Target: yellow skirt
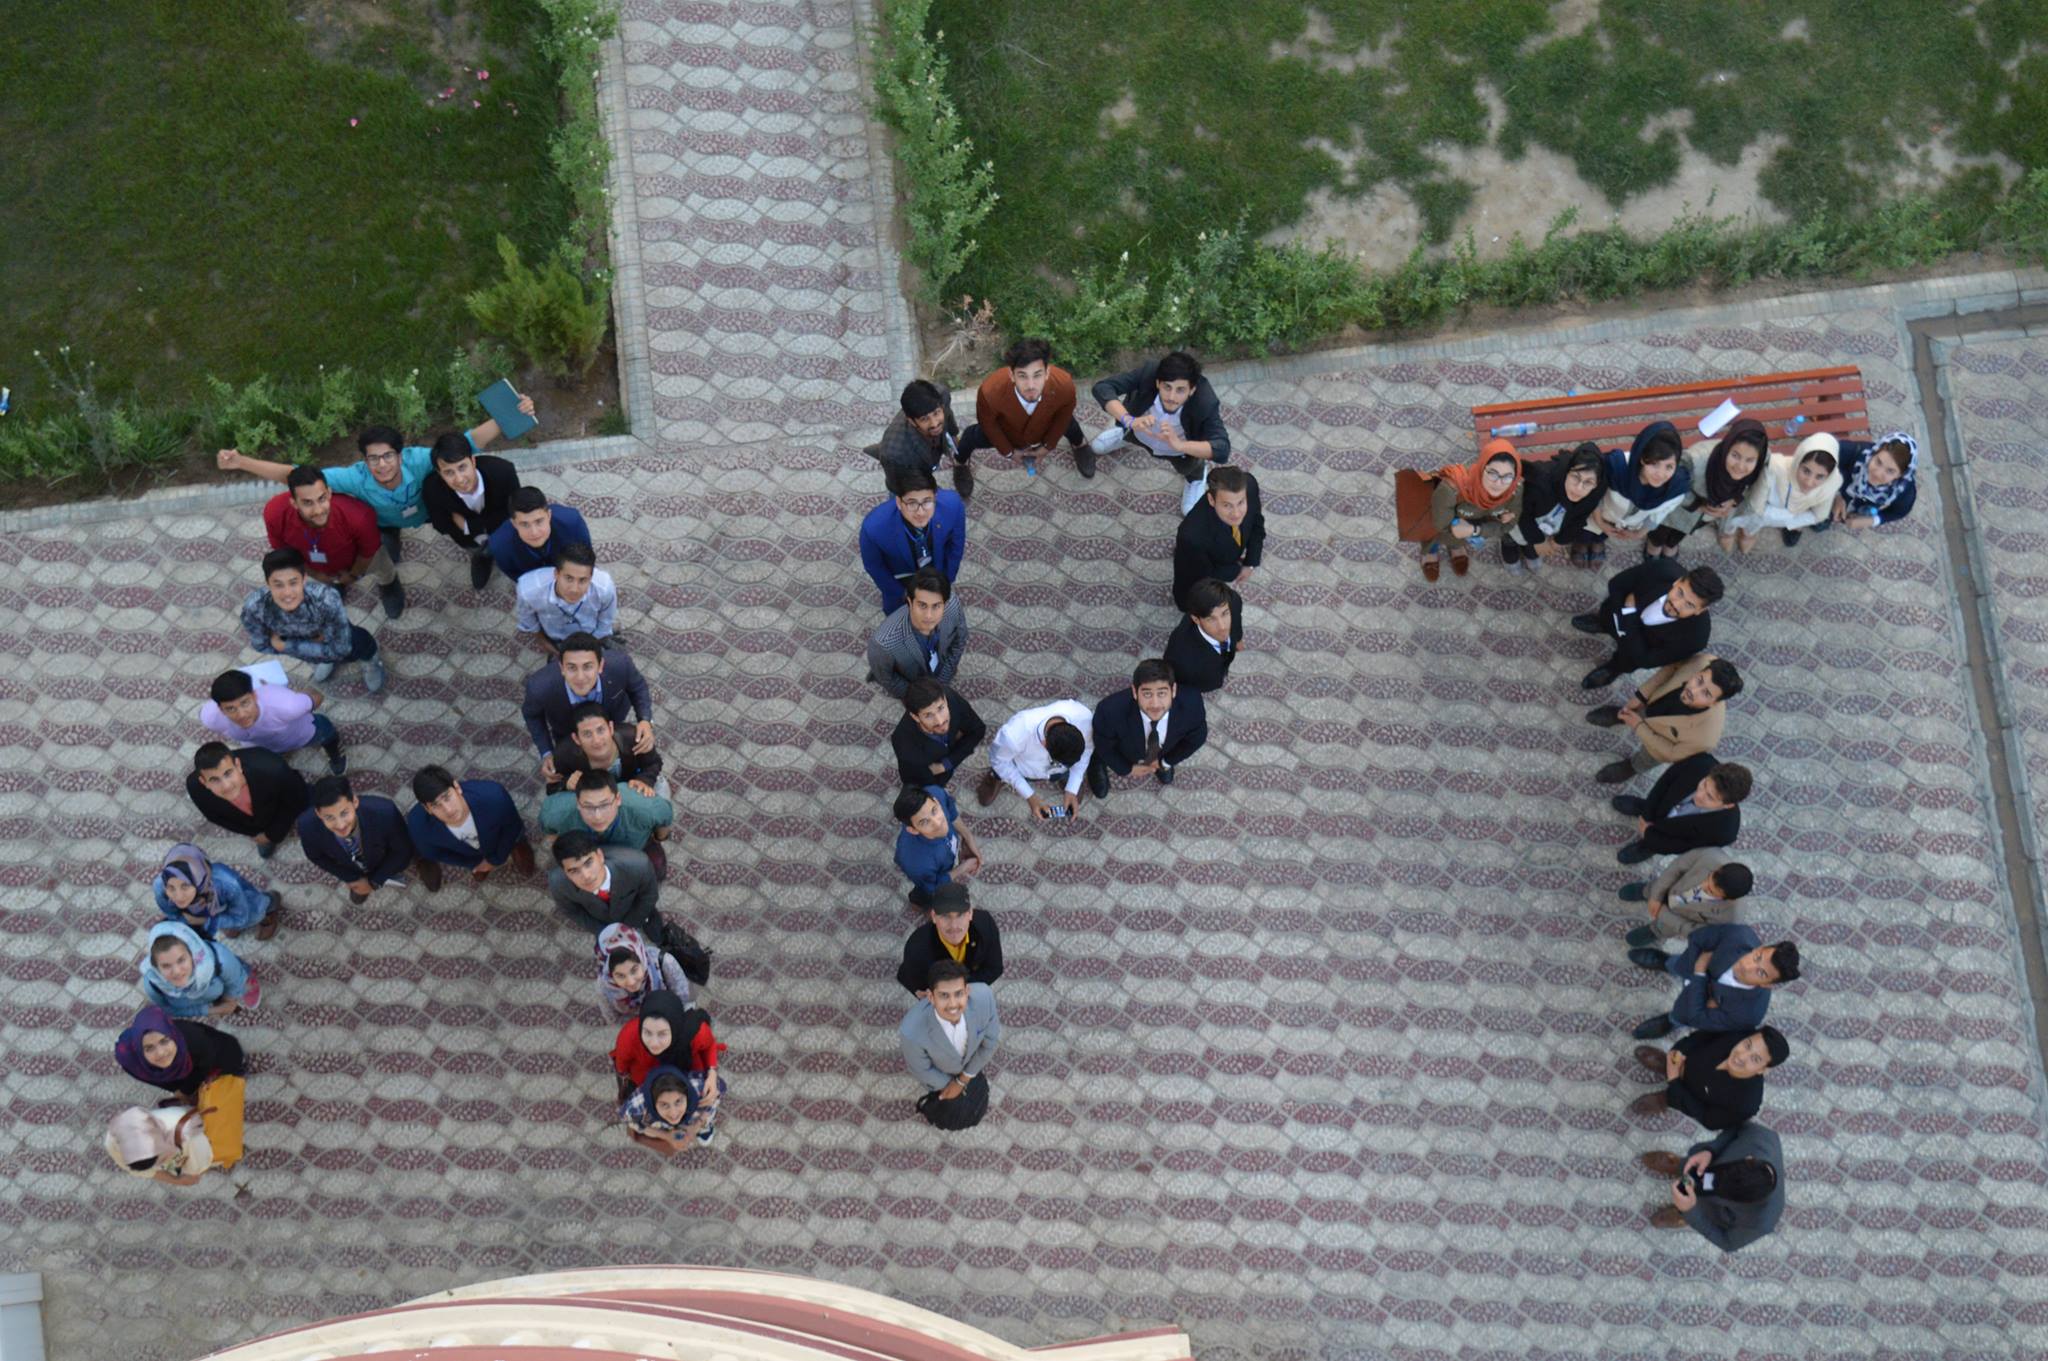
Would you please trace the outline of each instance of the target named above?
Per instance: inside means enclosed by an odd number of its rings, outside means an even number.
[[[245,1080],[240,1076],[221,1074],[207,1080],[199,1089],[197,1103],[204,1131],[211,1146],[214,1165],[224,1170],[233,1166],[242,1158],[245,1097]]]

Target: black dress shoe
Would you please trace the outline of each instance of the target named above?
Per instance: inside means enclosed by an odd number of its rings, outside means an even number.
[[[1581,632],[1592,635],[1599,635],[1606,631],[1600,614],[1596,611],[1573,616],[1570,620],[1571,627]]]
[[[1642,902],[1647,900],[1647,886],[1641,882],[1636,882],[1624,886],[1618,890],[1618,896],[1622,901],[1631,902]]]
[[[402,582],[394,580],[391,584],[380,588],[380,597],[385,616],[394,621],[402,615],[406,605],[406,593]]]
[[[1610,798],[1610,806],[1617,812],[1627,816],[1641,817],[1645,804],[1642,797],[1631,795],[1617,795]]]
[[[1161,766],[1155,773],[1155,777],[1161,785],[1170,785],[1174,780],[1174,771],[1171,767]]]
[[[1781,529],[1781,540],[1788,547],[1798,544],[1802,536],[1802,531],[1794,529]]]
[[[1651,858],[1654,853],[1642,847],[1641,843],[1632,841],[1618,851],[1615,857],[1618,863],[1624,865],[1632,865],[1641,863]]]
[[[1595,726],[1610,728],[1620,726],[1620,706],[1611,704],[1596,707],[1587,711],[1585,716],[1586,722]]]
[[[1581,688],[1592,689],[1602,688],[1612,684],[1619,673],[1605,666],[1601,666],[1589,671],[1582,679]]]
[[[1087,769],[1086,780],[1088,791],[1098,799],[1107,800],[1111,791],[1109,773],[1106,766],[1098,761],[1092,761]]]
[[[1636,773],[1632,763],[1626,759],[1620,759],[1603,766],[1596,774],[1596,781],[1601,784],[1622,784],[1632,779]]]
[[[473,590],[481,590],[488,584],[495,565],[494,560],[486,549],[473,550],[470,557],[470,578]]]
[[[975,477],[971,465],[964,461],[956,461],[953,470],[952,477],[954,489],[963,501],[970,501],[974,495]]]
[[[1664,951],[1654,948],[1632,948],[1627,951],[1627,959],[1640,968],[1653,971],[1665,971],[1668,956]]]
[[[1668,1014],[1660,1014],[1649,1018],[1637,1025],[1631,1032],[1632,1038],[1639,1040],[1651,1040],[1667,1035],[1674,1028]]]

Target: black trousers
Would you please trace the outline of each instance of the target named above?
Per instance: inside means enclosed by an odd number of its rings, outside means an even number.
[[[969,425],[960,435],[957,442],[957,457],[963,463],[978,449],[996,447],[983,433],[978,423]],[[1087,438],[1077,419],[1071,417],[1064,438],[1074,445],[1085,443]]]

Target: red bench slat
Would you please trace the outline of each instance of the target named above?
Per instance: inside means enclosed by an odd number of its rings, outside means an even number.
[[[1597,392],[1490,404],[1472,408],[1475,439],[1482,448],[1493,437],[1492,430],[1531,422],[1539,427],[1533,434],[1508,437],[1518,450],[1566,448],[1591,440],[1605,447],[1627,443],[1650,419],[1671,419],[1690,445],[1697,437],[1697,420],[1728,398],[1742,408],[1742,415],[1762,421],[1772,440],[1785,438],[1785,427],[1794,417],[1805,416],[1801,435],[1822,432],[1843,436],[1868,435],[1868,419],[1860,371],[1850,366],[1794,373],[1768,374],[1651,388]]]

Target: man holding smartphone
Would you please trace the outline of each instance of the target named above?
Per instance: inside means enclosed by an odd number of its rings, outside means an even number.
[[[1690,1227],[1725,1253],[1733,1253],[1775,1231],[1784,1209],[1783,1152],[1778,1134],[1757,1122],[1745,1122],[1689,1149],[1684,1159],[1666,1152],[1644,1153],[1638,1160],[1653,1175],[1674,1178],[1670,1205],[1655,1208],[1649,1220],[1656,1228]]]

